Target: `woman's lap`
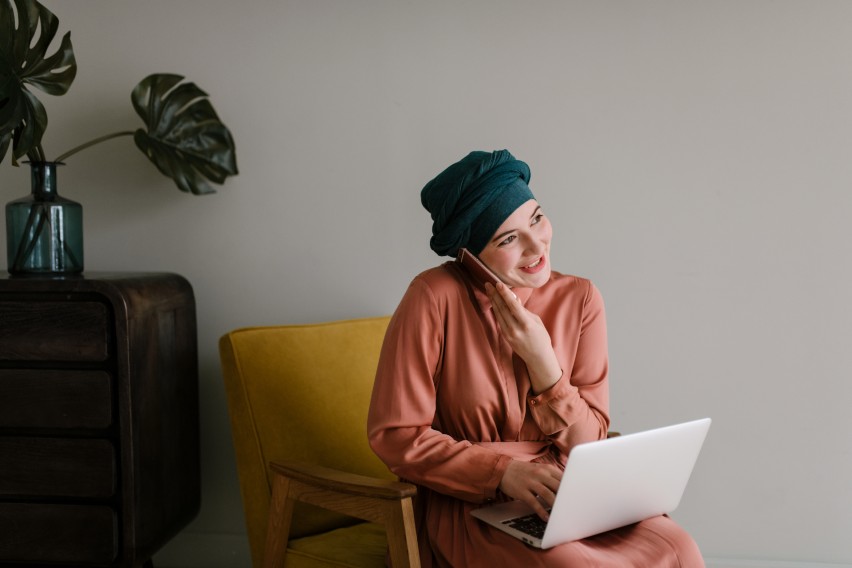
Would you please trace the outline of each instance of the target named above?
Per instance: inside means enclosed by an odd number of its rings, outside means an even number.
[[[436,566],[498,568],[502,566],[604,568],[703,568],[704,564],[699,549],[690,535],[669,517],[661,516],[581,540],[561,545],[545,550],[535,549],[508,535],[468,516],[462,523],[463,527],[453,535],[448,534],[451,523],[446,523],[430,538]]]

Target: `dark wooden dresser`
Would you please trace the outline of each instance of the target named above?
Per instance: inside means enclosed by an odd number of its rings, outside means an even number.
[[[190,284],[181,276],[164,273],[89,273],[62,278],[0,276],[0,567],[82,566],[133,567],[148,565],[154,553],[197,515],[200,505],[200,477],[197,338],[194,296]]]

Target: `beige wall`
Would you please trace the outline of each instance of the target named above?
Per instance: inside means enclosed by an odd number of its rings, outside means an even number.
[[[852,567],[852,453],[850,441],[852,382],[852,3],[845,1],[467,1],[175,1],[45,1],[72,35],[80,73],[66,97],[41,96],[51,118],[44,144],[49,156],[101,134],[140,126],[128,99],[134,84],[150,72],[183,73],[206,90],[236,138],[241,173],[215,195],[200,198],[179,193],[125,138],[77,155],[59,172],[60,193],[84,203],[88,270],[178,271],[193,283],[198,302],[203,432],[204,504],[199,518],[160,555],[162,565],[245,567],[248,556],[215,340],[237,326],[324,320],[391,313],[412,275],[440,261],[427,247],[431,221],[419,203],[419,188],[439,170],[472,149],[509,149],[532,166],[532,188],[556,226],[553,262],[559,270],[593,278],[607,301],[612,369],[613,427],[626,432],[707,415],[715,422],[677,517],[717,566],[803,566],[825,561]],[[27,192],[28,171],[0,165],[0,186],[6,202]]]

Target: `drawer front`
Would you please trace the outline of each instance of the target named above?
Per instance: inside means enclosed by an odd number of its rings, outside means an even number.
[[[74,428],[103,429],[109,427],[113,421],[112,400],[112,380],[108,373],[100,371],[75,371],[0,369],[0,427],[59,428]]]
[[[116,459],[113,445],[108,440],[17,437],[0,437],[0,497],[62,497],[85,498],[109,498],[116,492]]]
[[[66,564],[108,565],[117,557],[118,545],[117,515],[110,507],[100,506],[44,504],[0,503],[0,562],[54,562]]]
[[[42,302],[0,301],[0,359],[16,361],[26,360],[49,361],[105,361],[109,355],[109,320],[107,306],[98,302],[85,301],[77,302],[48,301]]]

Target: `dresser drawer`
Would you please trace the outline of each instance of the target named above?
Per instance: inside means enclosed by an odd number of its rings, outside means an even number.
[[[92,301],[69,302],[57,301],[29,302],[2,300],[0,304],[0,359],[16,361],[27,360],[50,361],[105,361],[109,355],[109,314],[105,304]]]
[[[108,565],[117,557],[118,545],[117,514],[107,506],[98,506],[47,504],[0,503],[0,562],[54,562],[66,564],[84,564],[88,566],[99,566]]]
[[[109,498],[116,492],[116,458],[113,445],[107,440],[16,437],[0,437],[0,498],[7,496],[95,498]]]
[[[112,402],[112,377],[104,371],[84,371],[0,369],[0,427],[105,429],[111,425],[113,419]]]

